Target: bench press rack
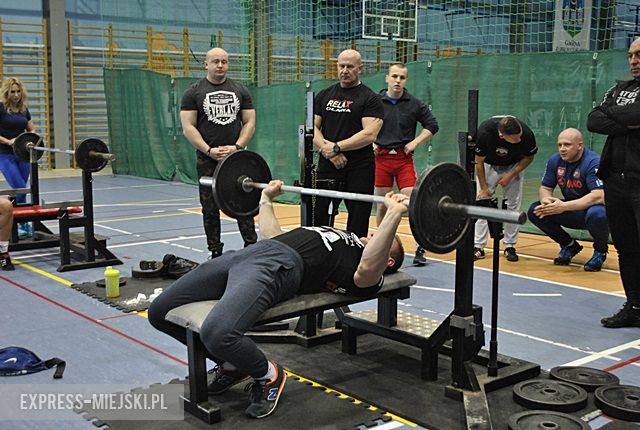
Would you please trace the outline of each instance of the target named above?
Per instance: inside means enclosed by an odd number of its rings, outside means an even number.
[[[30,164],[31,170],[30,189],[31,203],[19,204],[14,205],[14,219],[9,250],[16,251],[56,247],[60,247],[60,264],[56,270],[62,272],[97,267],[102,267],[123,264],[121,260],[108,250],[106,244],[107,237],[95,237],[94,226],[92,175],[91,171],[82,170],[82,187],[83,197],[82,201],[49,203],[38,204],[39,198],[39,180],[37,160],[31,160]],[[18,235],[17,226],[18,222],[33,222],[33,237],[26,240],[21,240]],[[57,219],[59,224],[59,234],[54,234],[42,221]],[[83,235],[79,238],[70,233],[70,228],[83,228]],[[82,256],[82,261],[72,261],[72,251]],[[82,208],[77,206],[81,202]]]

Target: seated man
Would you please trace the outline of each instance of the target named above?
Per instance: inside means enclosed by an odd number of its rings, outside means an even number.
[[[407,207],[402,202],[409,198],[405,195],[389,193],[385,196],[385,204],[388,210],[376,233],[366,238],[359,238],[353,233],[326,227],[301,227],[283,233],[273,211],[272,198],[280,194],[282,181],[273,180],[262,192],[259,215],[261,240],[256,244],[238,251],[225,253],[220,257],[205,262],[178,280],[153,301],[148,311],[149,321],[153,326],[186,344],[185,329],[165,320],[165,316],[170,310],[187,303],[208,300],[220,300],[202,323],[200,336],[210,358],[217,363],[213,380],[209,385],[209,394],[219,394],[250,377],[254,379],[249,396],[250,404],[245,413],[253,418],[263,418],[274,411],[287,377],[281,365],[267,359],[262,351],[245,334],[267,309],[298,294],[312,293],[323,291],[356,295],[374,295],[382,286],[384,273],[394,273],[401,266],[404,256],[402,245],[396,235],[396,230]]]
[[[600,159],[598,154],[584,147],[582,135],[578,129],[568,128],[561,132],[558,137],[559,153],[555,154],[548,160],[545,172],[539,192],[540,201],[534,202],[530,207],[528,213],[529,220],[561,246],[560,253],[553,263],[557,265],[567,265],[584,248],[561,227],[576,229],[587,229],[594,240],[594,254],[584,266],[585,271],[599,271],[607,257],[609,233],[604,204],[603,182],[596,177]],[[560,188],[564,199],[553,197],[553,190],[557,184]]]
[[[0,196],[0,268],[5,271],[10,271],[14,269],[8,250],[11,231],[13,223],[13,207],[10,201],[5,196]]]

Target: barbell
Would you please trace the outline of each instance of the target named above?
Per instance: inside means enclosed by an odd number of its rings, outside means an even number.
[[[99,139],[94,138],[90,138],[83,141],[78,145],[75,151],[50,148],[45,147],[42,137],[35,133],[30,132],[26,132],[19,135],[15,140],[13,146],[13,150],[16,157],[24,161],[30,162],[39,160],[43,156],[44,152],[61,153],[73,155],[78,166],[83,170],[93,172],[101,171],[107,164],[107,162],[115,160],[115,155],[110,153],[106,144]]]
[[[423,172],[420,176],[407,203],[410,227],[416,242],[426,249],[436,253],[447,253],[457,248],[472,224],[472,219],[479,218],[503,223],[524,224],[526,217],[526,213],[478,206],[474,206],[475,196],[473,184],[462,167],[452,163],[440,163]],[[270,170],[265,160],[255,152],[247,151],[236,151],[224,158],[217,166],[212,177],[201,177],[199,181],[202,186],[212,186],[214,199],[221,210],[229,216],[235,218],[255,216],[259,210],[261,190],[267,187],[272,178]],[[321,189],[314,189],[284,185],[281,191],[321,197],[379,203],[384,204],[384,197],[380,196]]]

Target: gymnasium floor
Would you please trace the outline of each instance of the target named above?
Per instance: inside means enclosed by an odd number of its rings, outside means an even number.
[[[56,356],[68,361],[63,380],[52,381],[50,371],[1,380],[3,384],[122,384],[131,388],[166,382],[186,376],[186,352],[183,346],[156,331],[148,324],[144,313],[123,313],[69,287],[73,284],[101,279],[104,268],[58,273],[59,256],[56,248],[12,253],[17,266],[15,272],[0,272],[0,347],[14,345],[29,348],[45,359]],[[640,385],[640,329],[604,329],[598,320],[615,312],[624,302],[614,249],[610,254],[604,270],[598,273],[583,272],[581,264],[592,255],[589,243],[570,267],[555,267],[551,261],[558,249],[545,237],[523,234],[518,245],[521,260],[515,264],[500,258],[500,306],[498,334],[499,353],[540,364],[545,369],[563,365],[587,366],[608,370],[618,376],[623,384]],[[165,182],[134,177],[101,174],[94,177],[95,229],[97,234],[111,237],[107,247],[125,263],[118,267],[123,278],[142,260],[160,260],[167,252],[198,262],[207,258],[196,187],[175,182]],[[442,320],[453,309],[454,255],[430,255],[429,265],[419,268],[410,265],[415,246],[407,224],[400,231],[408,254],[403,269],[418,279],[409,299],[401,302],[400,309]],[[487,248],[487,258],[476,263],[474,302],[483,306],[487,342],[490,328],[491,254]],[[41,198],[50,201],[72,200],[81,198],[80,177],[41,178]],[[0,421],[0,429],[96,428],[79,415],[69,412],[68,422],[32,421]],[[234,221],[223,220],[223,238],[226,250],[239,248],[243,244]],[[298,206],[276,205],[277,214],[284,228],[294,228],[299,222]],[[379,428],[416,427],[412,423],[396,417]],[[595,429],[607,422],[603,417],[590,423]],[[356,310],[371,308],[375,305],[371,302],[352,307]],[[345,215],[341,214],[336,221],[336,227],[344,227]],[[253,427],[253,421],[246,421],[246,428]],[[54,231],[57,223],[48,223]]]

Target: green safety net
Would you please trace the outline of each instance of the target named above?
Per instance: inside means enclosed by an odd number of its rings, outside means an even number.
[[[418,173],[438,162],[458,162],[458,133],[467,130],[468,112],[468,90],[479,89],[479,122],[498,114],[512,114],[525,121],[535,133],[539,151],[533,163],[525,172],[525,187],[522,209],[526,210],[531,202],[537,200],[537,192],[548,157],[556,151],[556,138],[561,129],[574,126],[584,132],[585,146],[600,153],[605,137],[586,132],[586,120],[589,112],[615,80],[628,78],[625,50],[612,50],[598,53],[584,51],[529,54],[497,54],[446,58],[409,64],[408,91],[431,105],[441,129],[427,147],[418,150],[415,159]],[[180,99],[183,92],[194,79],[176,78],[142,70],[104,70],[105,92],[107,99],[111,148],[118,158],[112,167],[115,173],[169,180],[176,179],[196,184],[195,151],[182,135],[179,118]],[[249,87],[256,108],[257,128],[249,148],[261,154],[270,166],[273,176],[291,184],[300,177],[300,161],[298,156],[299,126],[305,122],[306,109],[305,84],[300,82],[262,87]],[[385,72],[363,75],[363,82],[376,91],[386,87],[384,80]],[[309,89],[316,92],[335,81],[313,81]],[[286,195],[284,201],[299,202],[298,196]],[[537,231],[529,224],[524,231]]]

